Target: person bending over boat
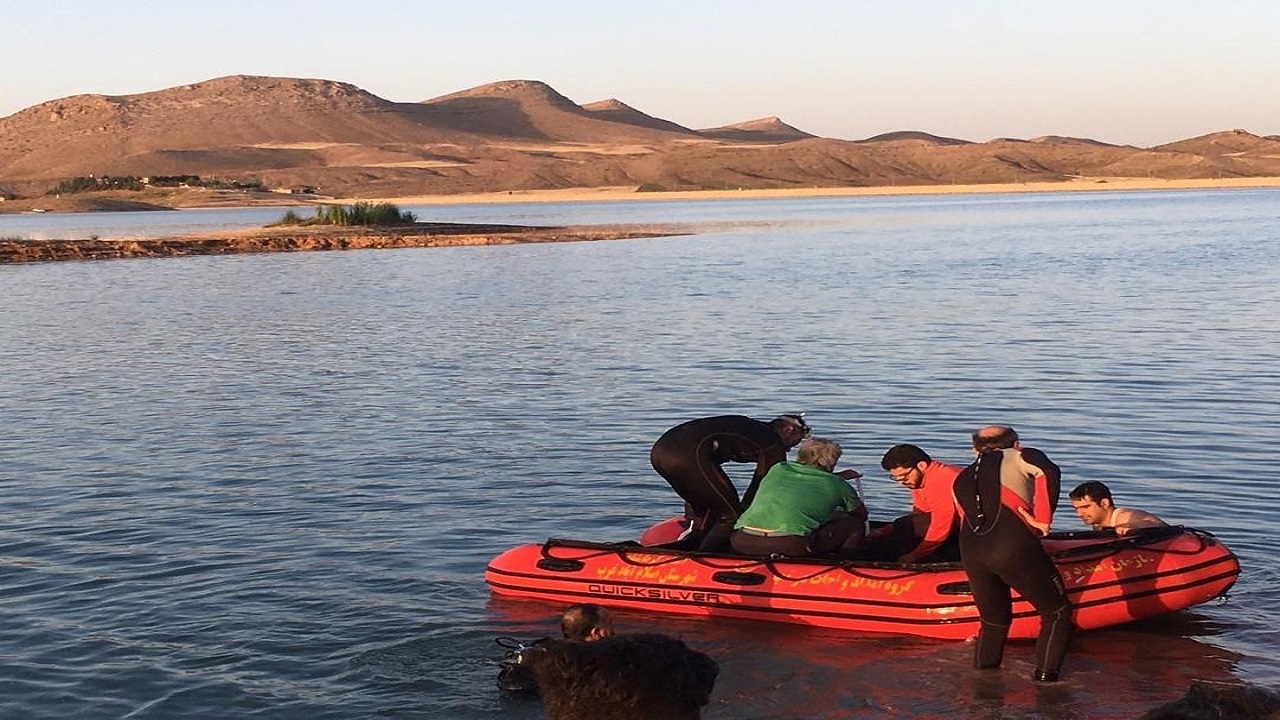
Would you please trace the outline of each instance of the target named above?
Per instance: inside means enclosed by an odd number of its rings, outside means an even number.
[[[1080,484],[1069,493],[1069,499],[1079,518],[1094,530],[1113,528],[1117,535],[1124,535],[1134,530],[1145,528],[1168,526],[1165,522],[1154,514],[1140,510],[1115,507],[1111,491],[1104,483],[1093,481]]]
[[[980,617],[980,628],[975,647],[974,666],[979,669],[999,669],[1012,618],[1011,588],[1033,605],[1040,617],[1041,624],[1036,644],[1036,665],[1032,679],[1038,682],[1056,682],[1073,629],[1072,609],[1059,574],[1039,539],[1050,531],[1051,512],[1043,486],[1049,470],[1029,462],[1024,449],[1004,448],[980,452],[975,462],[962,470],[955,480],[954,493],[961,520],[959,542],[962,561]]]
[[[749,555],[822,556],[852,552],[863,540],[868,512],[855,490],[847,481],[862,476],[854,470],[833,471],[841,455],[840,445],[828,439],[812,438],[800,443],[797,461],[783,461],[773,466],[764,477],[752,502],[737,520],[730,538],[731,547],[736,552]]]
[[[935,460],[921,448],[910,443],[892,446],[883,456],[880,464],[893,480],[910,490],[912,511],[872,535],[875,558],[903,563],[924,562],[953,562],[959,560],[959,545],[957,529],[957,517],[953,492],[954,480],[962,468]]]
[[[734,522],[744,507],[750,504],[761,480],[772,466],[786,459],[787,452],[812,432],[801,414],[783,414],[768,423],[737,415],[718,416],[693,420],[667,430],[652,447],[650,459],[653,467],[686,503],[686,515],[691,521],[690,534],[680,542],[685,547],[707,551],[723,551]],[[740,500],[735,486],[720,465],[729,462],[756,464],[750,484]]]

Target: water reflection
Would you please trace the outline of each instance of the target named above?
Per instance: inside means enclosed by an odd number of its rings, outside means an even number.
[[[1192,681],[1234,682],[1242,655],[1212,643],[1220,629],[1215,621],[1190,611],[1118,628],[1078,634],[1064,669],[1064,682],[1049,687],[1030,682],[1035,650],[1032,641],[1011,642],[1002,671],[971,670],[971,644],[875,634],[854,635],[804,627],[729,620],[698,620],[619,610],[615,618],[619,632],[660,630],[677,636],[720,661],[722,670],[707,717],[743,720],[776,720],[800,718],[990,718],[1013,717],[1076,718],[1132,718],[1183,693]],[[549,603],[514,601],[496,597],[489,601],[496,633],[531,639],[553,633],[560,608]]]

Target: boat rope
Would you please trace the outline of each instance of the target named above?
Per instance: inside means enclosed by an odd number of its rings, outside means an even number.
[[[1167,527],[1147,529],[1111,540],[1052,551],[1047,554],[1053,559],[1073,559],[1079,556],[1092,555],[1106,557],[1116,554],[1125,549],[1150,545],[1185,534],[1190,534],[1198,540],[1196,547],[1188,549],[1165,548],[1161,551],[1173,555],[1195,555],[1202,551],[1206,543],[1206,537],[1213,537],[1208,532],[1182,526]],[[1091,536],[1091,533],[1067,533],[1054,536],[1061,539],[1072,539]]]
[[[902,578],[928,571],[929,565],[906,567],[893,563],[872,563],[852,561],[835,562],[818,558],[791,558],[779,556],[745,558],[652,548],[626,544],[595,543],[552,538],[541,547],[541,556],[547,560],[579,562],[611,555],[629,565],[637,567],[658,567],[687,560],[717,571],[765,571],[777,578],[788,581],[805,581],[830,573],[839,572],[860,578],[874,580],[893,580],[899,577],[868,573],[862,570],[900,570]],[[557,556],[552,552],[556,547],[575,550],[572,556]],[[950,568],[951,564],[937,564],[938,568]]]
[[[758,557],[741,557],[643,546],[633,543],[606,543],[550,538],[541,546],[542,558],[555,562],[576,564],[611,555],[627,565],[644,568],[658,567],[688,561],[716,571],[749,572],[765,572],[784,581],[799,582],[837,572],[864,579],[883,581],[955,568],[955,563],[901,565],[897,563],[854,561],[834,561],[820,558]],[[1154,544],[1188,534],[1199,540],[1195,547],[1182,549],[1164,546],[1161,552],[1173,555],[1195,555],[1202,552],[1211,533],[1182,525],[1142,530],[1128,535],[1048,552],[1055,562],[1108,558],[1128,549]],[[1096,532],[1054,533],[1050,540],[1093,540],[1099,538]],[[901,576],[884,575],[889,570],[900,570]],[[556,555],[557,548],[572,552]]]

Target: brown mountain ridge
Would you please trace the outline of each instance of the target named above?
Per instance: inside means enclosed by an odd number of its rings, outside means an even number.
[[[0,193],[10,197],[39,196],[65,179],[93,175],[188,175],[260,183],[272,188],[309,187],[324,195],[349,198],[628,186],[653,189],[846,187],[1051,182],[1081,177],[1183,179],[1280,176],[1280,138],[1232,130],[1145,148],[1056,136],[975,142],[914,131],[892,132],[857,141],[817,137],[773,117],[698,131],[645,113],[613,98],[580,106],[541,81],[506,80],[414,103],[389,102],[346,82],[239,75],[127,96],[79,95],[46,102],[0,119]]]

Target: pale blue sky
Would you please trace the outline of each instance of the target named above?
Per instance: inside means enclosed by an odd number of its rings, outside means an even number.
[[[642,111],[689,127],[706,128],[775,115],[809,133],[858,140],[888,131],[917,130],[972,140],[1057,134],[1146,146],[1239,127],[1261,135],[1280,134],[1280,3],[1269,0],[967,0],[795,0],[768,2],[745,0],[359,0],[201,0],[0,0],[0,118],[42,102],[82,93],[137,94],[233,74],[318,78],[349,82],[387,100],[414,102],[504,79],[542,80],[580,105],[614,97]]]

